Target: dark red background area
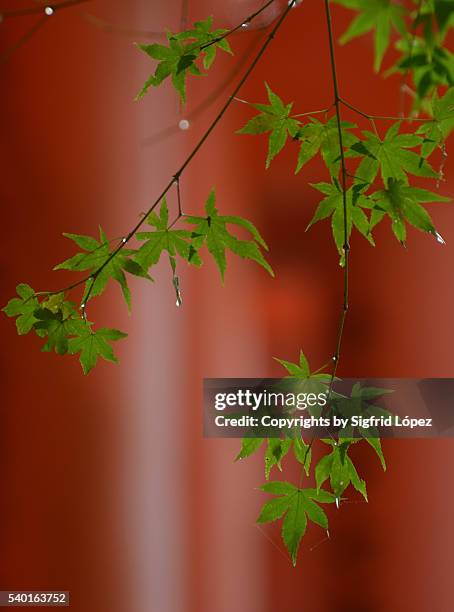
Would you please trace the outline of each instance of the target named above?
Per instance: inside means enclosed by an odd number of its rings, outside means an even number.
[[[82,612],[220,612],[243,611],[375,612],[401,610],[451,610],[452,496],[449,486],[453,448],[450,440],[385,442],[388,470],[384,475],[370,448],[354,449],[362,476],[368,481],[369,505],[353,494],[340,510],[330,509],[330,540],[314,525],[302,543],[299,565],[293,570],[284,553],[277,525],[261,530],[253,524],[265,496],[256,489],[264,481],[260,457],[233,465],[239,443],[229,440],[204,440],[201,431],[201,383],[204,376],[278,376],[283,372],[272,356],[295,360],[301,347],[316,369],[329,359],[333,351],[342,294],[342,276],[327,222],[304,232],[320,197],[310,184],[328,179],[322,164],[315,160],[294,177],[297,148],[292,142],[265,172],[266,139],[234,135],[252,114],[246,105],[235,102],[182,179],[184,212],[199,212],[211,188],[216,185],[220,210],[252,219],[268,242],[276,280],[246,261],[230,259],[224,287],[210,262],[200,270],[181,268],[184,306],[177,310],[168,265],[159,266],[154,284],[133,281],[133,315],[129,318],[114,286],[88,315],[101,323],[127,331],[130,337],[117,347],[121,365],[102,364],[85,379],[75,359],[40,353],[36,337],[17,337],[13,323],[2,316],[2,401],[0,431],[0,589],[71,590],[72,608]],[[161,31],[180,28],[181,3],[95,1],[56,14],[0,67],[2,110],[0,115],[3,221],[1,260],[3,305],[13,294],[17,282],[28,282],[37,290],[58,288],[70,277],[51,268],[75,251],[62,232],[95,234],[100,223],[110,236],[123,236],[159,192],[207,126],[241,74],[232,58],[220,57],[210,76],[190,82],[188,108],[182,109],[169,85],[151,92],[140,104],[132,100],[153,66],[131,43],[151,39],[125,30]],[[398,245],[386,224],[377,229],[375,250],[360,235],[352,237],[351,302],[339,372],[344,377],[452,377],[454,214],[450,205],[432,204],[429,209],[447,246],[411,229],[406,251]],[[265,101],[264,80],[299,112],[325,108],[332,97],[323,2],[306,0],[290,16],[240,96],[249,101]],[[372,75],[372,38],[365,37],[337,50],[342,96],[367,113],[385,115],[399,112],[399,80]],[[213,13],[220,25],[232,26],[253,3],[199,3],[189,5],[189,20]],[[34,16],[1,22],[1,51],[14,44],[37,20]],[[232,39],[238,62],[246,66],[264,33],[250,30]],[[333,11],[336,34],[343,32],[351,16],[336,6]],[[449,157],[441,193],[450,196],[453,190],[453,166]],[[283,478],[296,480],[298,468],[288,461]],[[112,24],[114,28],[94,26],[87,13]],[[177,128],[181,118],[189,118],[192,126],[185,133]],[[175,194],[168,199],[175,212]],[[348,110],[344,118],[358,121]]]

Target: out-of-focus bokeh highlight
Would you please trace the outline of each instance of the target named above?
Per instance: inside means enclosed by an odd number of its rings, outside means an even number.
[[[304,232],[319,197],[309,185],[327,178],[322,164],[315,161],[294,177],[297,144],[292,142],[265,172],[266,139],[234,135],[252,114],[246,104],[235,103],[182,178],[183,211],[200,212],[211,187],[216,186],[220,210],[252,218],[268,241],[276,280],[253,264],[230,258],[224,287],[211,262],[199,270],[180,267],[183,306],[177,310],[168,262],[156,269],[155,283],[133,282],[133,315],[129,318],[115,286],[87,313],[104,324],[127,331],[130,337],[119,346],[121,365],[102,364],[85,379],[74,358],[40,353],[37,338],[18,338],[13,323],[2,316],[2,384],[0,434],[0,590],[70,590],[75,612],[287,612],[387,612],[392,610],[443,611],[452,609],[451,575],[454,562],[451,481],[452,442],[442,440],[385,442],[388,471],[384,475],[371,449],[354,449],[369,490],[369,505],[353,494],[339,509],[330,510],[330,537],[314,526],[303,540],[298,567],[293,569],[282,545],[278,526],[259,528],[254,523],[265,496],[257,489],[264,479],[261,457],[233,464],[239,442],[202,438],[202,377],[277,377],[283,372],[272,356],[295,360],[301,347],[318,369],[333,352],[343,283],[327,222]],[[151,91],[140,104],[132,100],[154,66],[132,43],[159,40],[163,32],[212,14],[220,26],[231,27],[260,5],[256,0],[162,2],[143,0],[94,0],[57,13],[12,53],[8,53],[36,24],[36,15],[0,22],[2,61],[0,65],[1,109],[2,305],[13,295],[17,282],[28,282],[37,290],[58,288],[68,277],[51,269],[74,251],[61,232],[95,234],[100,223],[110,236],[122,236],[146,210],[211,121],[256,52],[266,30],[251,26],[232,38],[236,58],[220,57],[210,75],[190,82],[188,107],[182,108],[169,85]],[[352,377],[453,377],[454,313],[454,213],[450,205],[436,204],[430,208],[447,246],[413,230],[404,251],[385,226],[378,230],[375,250],[357,235],[352,239],[351,302],[339,374]],[[299,112],[328,107],[332,97],[323,2],[306,0],[296,7],[240,95],[247,101],[265,101],[264,80]],[[393,116],[399,108],[399,79],[372,75],[372,38],[366,37],[337,49],[342,96],[367,113]],[[453,195],[454,162],[448,158],[442,194]],[[334,7],[335,31],[342,34],[351,16],[347,11]],[[283,479],[297,479],[297,466],[287,462]],[[4,0],[5,8],[34,4]],[[345,119],[359,120],[346,110]]]

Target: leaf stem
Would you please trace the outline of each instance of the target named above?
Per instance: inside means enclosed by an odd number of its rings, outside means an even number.
[[[173,228],[179,220],[184,214],[182,211],[181,193],[180,186],[180,180],[179,178],[175,180],[177,195],[177,200],[178,212],[176,217],[173,222],[169,225],[169,230]]]
[[[12,55],[32,38],[47,22],[48,17],[44,13],[40,19],[35,22],[21,37],[8,48],[0,54],[0,62],[3,63],[9,60]]]
[[[324,0],[329,43],[330,60],[334,98],[332,106],[335,108],[340,153],[341,169],[341,180],[343,204],[343,218],[344,240],[343,248],[345,261],[344,265],[343,280],[343,298],[337,334],[335,350],[332,360],[332,369],[328,391],[327,403],[329,404],[332,395],[334,382],[335,381],[341,352],[341,348],[346,318],[349,307],[349,258],[350,246],[348,240],[347,179],[348,174],[346,166],[342,128],[342,119],[341,110],[342,98],[340,97],[334,43],[334,39],[330,6],[330,0]],[[304,467],[309,453],[315,440],[315,436],[313,436],[310,441],[304,455],[299,487],[301,488],[302,481],[304,477]]]
[[[291,115],[288,117],[295,119],[312,115],[327,114],[333,106],[332,104],[330,107],[318,110],[313,111],[309,111],[302,113]],[[246,100],[236,97],[235,96],[235,101],[250,106],[255,107],[255,104]],[[262,108],[260,112],[272,115],[272,113],[264,108]]]
[[[423,5],[423,0],[418,0],[418,5],[416,11],[416,15],[413,21],[412,28],[411,37],[409,47],[409,56],[410,61],[413,56],[416,41],[417,31],[417,23],[421,14]],[[410,72],[410,68],[408,67],[403,75],[400,87],[400,114],[404,116],[405,110],[405,94],[412,90],[408,87],[408,77]]]
[[[417,117],[390,116],[386,116],[372,115],[364,112],[357,108],[347,101],[341,98],[340,101],[343,105],[355,112],[361,116],[369,120],[388,120],[393,121],[424,122],[429,123],[434,121],[434,119]]]
[[[333,106],[332,104],[330,107],[323,109],[310,112],[306,112],[294,115],[291,115],[291,118],[296,118],[319,114],[325,114],[329,112]]]
[[[334,382],[336,375],[341,352],[341,348],[346,317],[349,307],[349,261],[350,247],[348,239],[348,222],[347,191],[347,172],[343,140],[341,106],[342,100],[339,93],[339,89],[334,44],[334,39],[330,6],[330,0],[324,0],[329,42],[330,59],[334,97],[334,106],[336,114],[341,165],[341,180],[343,204],[343,218],[344,240],[343,248],[344,256],[343,291],[343,299],[340,317],[335,351],[332,358],[333,365],[329,390],[329,397],[331,396]]]

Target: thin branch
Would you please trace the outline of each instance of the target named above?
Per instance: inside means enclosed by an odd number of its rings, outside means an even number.
[[[333,89],[334,93],[334,103],[336,114],[338,132],[341,167],[341,179],[343,203],[343,218],[344,240],[343,248],[344,256],[344,275],[343,301],[338,330],[336,346],[333,358],[333,366],[329,390],[329,395],[331,395],[340,357],[343,334],[347,312],[349,307],[349,261],[350,247],[348,239],[348,218],[347,195],[347,170],[344,149],[342,128],[341,101],[339,90],[332,24],[330,5],[330,0],[325,0],[325,9],[328,32]]]
[[[410,61],[413,56],[417,33],[417,22],[421,14],[423,5],[423,0],[419,0],[417,8],[416,16],[413,22],[413,29],[411,35],[409,57]],[[410,89],[408,86],[408,77],[410,72],[410,68],[407,68],[402,78],[400,89],[400,99],[401,115],[404,115],[405,109],[405,98],[404,94]]]
[[[180,182],[180,178],[178,178],[176,184],[177,192],[178,212],[178,213],[180,217],[183,215],[182,208],[181,197]]]
[[[262,7],[242,21],[235,27],[229,30],[222,35],[208,42],[203,44],[196,48],[203,50],[225,39],[242,28],[246,27],[257,17],[277,0],[269,0]],[[294,1],[292,0],[291,7],[296,3],[296,0]]]
[[[123,28],[102,20],[93,15],[86,14],[85,18],[94,25],[108,32],[117,32],[132,37],[140,36],[155,39],[165,39],[167,35],[163,32],[152,31],[127,28]],[[241,29],[244,23],[249,23],[276,0],[270,0],[267,4],[232,29],[202,45],[194,45],[193,50],[202,50],[220,41]],[[182,0],[181,32],[187,29],[188,22],[188,0]]]
[[[333,104],[327,108],[310,112],[306,112],[294,115],[291,115],[291,118],[297,118],[320,114],[326,114],[332,109],[334,105]]]
[[[294,119],[307,116],[321,114],[325,114],[329,112],[333,106],[332,104],[330,107],[324,109],[306,112],[294,115],[290,115],[289,117]],[[250,106],[255,106],[255,104],[246,100],[236,97],[235,96],[235,101]],[[261,112],[271,115],[274,113],[263,108],[262,107]]]
[[[52,291],[43,291],[35,292],[34,296],[48,296],[48,297],[62,293],[66,293],[76,288],[81,285],[83,281],[79,280],[64,288],[58,290]],[[100,259],[106,256],[102,254],[93,258],[92,255],[97,251],[103,248],[106,243],[102,243],[102,244],[92,251],[86,253],[87,257],[90,256],[91,259]],[[126,238],[122,237],[117,237],[111,239],[107,241],[108,246],[109,245],[116,242],[126,243]],[[91,277],[89,276],[86,280],[87,280]]]
[[[336,376],[341,353],[342,342],[346,318],[349,307],[349,259],[350,247],[348,237],[347,177],[348,175],[345,158],[342,125],[341,105],[342,101],[339,91],[336,60],[334,44],[334,39],[330,6],[330,0],[324,0],[326,20],[328,33],[331,71],[334,97],[332,106],[335,107],[341,166],[341,178],[343,209],[343,228],[344,232],[343,247],[344,258],[343,289],[343,299],[337,334],[335,350],[332,359],[332,370],[330,378],[327,401],[330,401]],[[304,467],[306,464],[306,460],[315,440],[315,436],[313,436],[309,443],[304,456],[300,479],[300,489],[304,474]]]
[[[178,212],[176,217],[172,223],[170,224],[168,229],[172,229],[184,214],[182,211],[181,191],[180,188],[180,180],[179,178],[175,180],[175,181],[177,196],[177,202]]]
[[[185,170],[200,150],[210,135],[222,118],[266,51],[284,21],[292,8],[296,4],[296,0],[291,0],[265,40],[255,57],[235,88],[213,121],[203,135],[192,151],[150,207],[143,218],[133,227],[125,237],[124,241],[116,248],[99,268],[87,277],[81,280],[71,288],[74,288],[88,281],[90,282],[87,290],[84,295],[81,307],[83,316],[85,313],[85,307],[91,295],[95,281],[101,272],[134,236],[143,224],[146,218],[158,205],[171,188],[176,180],[177,182]]]
[[[243,57],[242,56],[233,69],[216,89],[211,92],[194,110],[184,115],[186,119],[192,122],[223,94],[226,89],[242,70],[252,56],[254,51],[258,47],[259,39],[258,37],[253,40],[251,45],[247,49]],[[178,124],[173,123],[154,134],[146,138],[141,142],[146,146],[160,142],[166,138],[180,131]]]
[[[51,16],[59,10],[69,8],[92,0],[66,0],[56,4],[50,3],[45,6],[38,6],[20,9],[0,11],[0,13],[4,19],[9,18],[40,14],[44,13],[47,16]],[[47,9],[51,9],[53,12],[47,12]]]
[[[181,19],[181,29],[182,31],[186,29],[188,24],[189,3],[189,0],[182,0]]]
[[[372,115],[364,112],[359,109],[351,104],[347,101],[341,97],[340,101],[343,105],[360,115],[369,120],[388,120],[392,121],[425,122],[429,123],[434,121],[434,119],[417,117],[391,116]]]
[[[44,15],[14,43],[8,48],[0,54],[0,63],[8,61],[13,54],[21,47],[26,43],[46,24],[48,16]]]
[[[55,4],[48,4],[21,9],[0,11],[0,21],[10,18],[34,15],[41,15],[41,18],[28,30],[21,36],[17,42],[0,54],[0,63],[7,61],[16,51],[32,38],[33,35],[44,26],[48,18],[53,16],[59,10],[66,9],[91,0],[68,0]]]

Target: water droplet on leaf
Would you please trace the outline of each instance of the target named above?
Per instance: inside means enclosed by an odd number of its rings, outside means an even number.
[[[434,235],[436,239],[439,244],[446,244],[446,243],[442,236],[436,231],[435,231]]]
[[[220,26],[229,29],[237,27],[238,23],[247,24],[240,29],[245,31],[262,29],[267,27],[279,17],[289,5],[289,0],[275,0],[270,4],[252,20],[248,24],[247,20],[248,16],[260,10],[265,4],[264,0],[228,0],[220,4],[217,8],[216,16]],[[294,6],[300,5],[300,0],[298,0]]]
[[[184,131],[188,130],[190,126],[190,122],[186,119],[182,119],[179,123],[179,128]]]
[[[178,308],[181,307],[183,302],[181,294],[179,277],[175,275],[174,275],[172,280],[174,287],[176,295],[176,305]]]

